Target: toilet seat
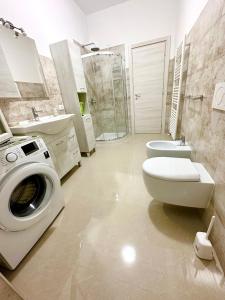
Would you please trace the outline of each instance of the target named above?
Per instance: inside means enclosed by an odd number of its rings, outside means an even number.
[[[174,181],[200,182],[200,175],[196,168],[194,166],[190,159],[181,158],[165,157],[154,157],[156,158],[147,159],[143,164],[143,168],[144,172],[150,175],[150,176],[164,180],[173,181]]]

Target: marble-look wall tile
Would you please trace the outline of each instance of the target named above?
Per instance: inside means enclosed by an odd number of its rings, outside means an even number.
[[[39,112],[40,110],[39,115],[42,116],[53,114],[57,111],[59,105],[63,104],[60,89],[58,84],[57,77],[53,62],[51,58],[40,56],[41,61],[48,91],[48,98],[44,97],[42,98],[38,97],[37,99],[27,99],[27,91],[24,95],[24,98],[18,99],[0,99],[0,106],[9,124],[13,125],[18,122],[29,119],[31,120],[33,117],[31,109],[33,105]]]
[[[203,219],[208,223],[212,213],[216,213],[217,219],[211,237],[214,247],[225,271],[225,178],[225,170],[224,166],[225,156],[225,112],[212,109],[213,96],[216,83],[225,81],[225,14],[225,0],[209,0],[205,8],[194,26],[188,36],[187,41],[190,45],[190,53],[188,67],[185,95],[204,95],[203,101],[185,100],[183,110],[181,131],[185,135],[188,142],[192,145],[194,150],[192,157],[194,161],[200,162],[204,165],[215,181],[215,191],[212,203],[208,209],[203,214]]]
[[[54,97],[54,96],[58,96],[61,97],[61,93],[60,88],[58,82],[57,76],[54,64],[52,59],[44,56],[40,56],[42,66],[45,79],[47,84],[48,94],[50,99]]]
[[[21,97],[24,98],[29,99],[38,98],[36,99],[43,98],[47,98],[47,94],[45,90],[44,84],[36,83],[21,82],[17,82],[17,85],[20,92]]]
[[[169,125],[171,113],[172,96],[173,88],[174,70],[174,59],[170,59],[169,66],[168,82],[167,87],[167,92],[166,109],[166,113],[165,128],[165,132],[168,133],[169,131]]]

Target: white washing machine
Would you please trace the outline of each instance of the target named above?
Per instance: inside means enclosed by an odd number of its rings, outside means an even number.
[[[57,216],[64,206],[62,191],[59,178],[55,170],[47,148],[42,139],[29,137],[23,138],[13,138],[7,143],[0,146],[0,264],[10,269],[15,269],[17,266]]]

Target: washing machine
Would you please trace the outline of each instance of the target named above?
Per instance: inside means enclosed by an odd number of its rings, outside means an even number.
[[[0,145],[0,263],[9,269],[15,269],[20,262],[30,250],[64,207],[63,196],[59,178],[56,172],[47,148],[43,140],[37,137],[29,137],[21,138],[11,138],[6,144]]]

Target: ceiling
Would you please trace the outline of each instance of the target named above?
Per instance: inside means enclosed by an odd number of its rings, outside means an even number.
[[[126,0],[75,0],[75,1],[79,6],[85,14],[89,14],[105,9],[114,5],[122,3],[128,1]]]

